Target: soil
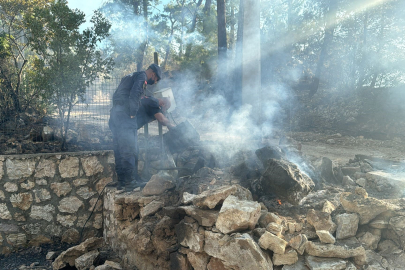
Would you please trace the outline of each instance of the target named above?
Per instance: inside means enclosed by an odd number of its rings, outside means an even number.
[[[49,251],[53,251],[59,253],[69,248],[72,245],[62,244],[55,244],[51,245],[44,245],[40,247],[33,247],[25,249],[20,250],[9,254],[0,256],[0,269],[9,270],[30,269],[45,270],[52,269],[52,261],[46,260],[46,256]],[[24,265],[27,268],[23,268]]]

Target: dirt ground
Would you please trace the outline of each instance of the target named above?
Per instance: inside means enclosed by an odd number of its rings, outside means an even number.
[[[327,157],[333,161],[337,165],[345,165],[349,160],[354,158],[358,154],[367,155],[379,158],[402,162],[405,158],[405,144],[402,140],[398,138],[394,140],[375,140],[362,137],[343,136],[339,134],[330,135],[310,132],[298,132],[294,133],[291,133],[291,137],[302,145],[302,151],[304,155],[315,157]]]

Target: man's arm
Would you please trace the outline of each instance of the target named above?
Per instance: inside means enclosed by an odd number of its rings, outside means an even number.
[[[130,91],[129,101],[130,107],[130,115],[132,116],[136,115],[140,105],[140,99],[143,93],[143,87],[147,78],[145,73],[141,71],[135,79],[134,77],[134,81]]]
[[[167,126],[169,129],[176,126],[172,124],[163,114],[164,113],[157,113],[153,116],[155,116],[156,120],[164,126]]]

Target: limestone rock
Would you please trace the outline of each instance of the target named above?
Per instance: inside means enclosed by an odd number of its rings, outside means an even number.
[[[188,252],[187,254],[187,258],[194,270],[206,270],[207,268],[208,263],[210,259],[210,257],[204,252],[198,252],[200,253],[192,252]]]
[[[144,255],[150,254],[155,248],[152,241],[152,234],[146,227],[142,227],[135,236],[134,239],[134,243],[136,243],[135,247],[134,247],[137,252]]]
[[[170,269],[187,270],[192,270],[192,268],[189,262],[188,261],[186,256],[177,252],[175,252],[170,254]]]
[[[91,200],[90,198],[89,205],[90,203],[89,211],[93,211],[98,212],[102,210],[102,200],[97,200],[97,198],[92,198]],[[97,205],[95,205],[96,203],[97,201]]]
[[[8,219],[10,220],[14,218],[12,217],[10,212],[7,207],[7,204],[3,203],[0,203],[0,218],[3,219]]]
[[[336,224],[333,222],[329,213],[318,211],[311,209],[310,209],[307,214],[307,219],[308,223],[312,225],[315,229],[316,231],[321,230],[326,230],[330,232],[330,233],[334,233],[336,229]]]
[[[4,174],[3,165],[3,161],[0,161],[0,180],[1,180]]]
[[[260,238],[259,240],[259,244],[261,248],[271,250],[276,253],[280,254],[284,254],[285,253],[285,249],[287,245],[287,242],[271,233],[266,231]]]
[[[298,260],[298,256],[297,252],[293,249],[289,248],[291,249],[287,249],[284,254],[280,254],[276,253],[273,254],[273,260],[272,260],[274,265],[291,265],[295,264]]]
[[[281,237],[283,232],[284,228],[282,225],[272,222],[268,224],[266,228],[267,231],[277,236],[277,237]]]
[[[232,235],[232,236],[215,233],[209,231],[205,231],[205,240],[204,251],[209,255],[223,261],[224,265],[230,268],[265,270],[272,270],[273,268],[271,260],[266,253],[262,251],[257,243],[247,234],[241,234],[237,233]]]
[[[27,241],[26,235],[21,233],[17,233],[19,234],[8,234],[6,238],[8,243],[13,246],[20,247],[25,245]]]
[[[31,159],[25,160],[15,160],[7,159],[6,162],[6,166],[8,178],[13,180],[16,179],[26,178],[30,177],[33,173],[35,169],[35,160],[29,160]]]
[[[113,181],[112,177],[106,177],[101,179],[97,182],[96,187],[96,189],[99,194],[101,193],[103,189],[107,184],[112,182]]]
[[[57,221],[62,225],[66,227],[72,227],[77,219],[78,218],[74,215],[62,215],[58,214],[57,217]]]
[[[280,147],[274,146],[267,146],[256,150],[255,153],[258,158],[262,163],[262,164],[266,164],[267,161],[271,159],[280,159],[285,156]]]
[[[324,230],[318,230],[316,232],[319,238],[322,243],[330,244],[334,244],[336,240],[334,236],[328,231]]]
[[[342,184],[348,186],[355,186],[356,184],[353,179],[352,180],[350,176],[346,175],[347,176],[343,176]]]
[[[211,257],[211,258],[208,264],[207,265],[207,270],[231,270],[231,268],[226,267],[221,260],[214,257]]]
[[[145,186],[142,191],[142,194],[146,196],[159,195],[166,191],[175,187],[174,180],[174,178],[169,174],[165,172],[161,171],[157,174],[153,175],[146,185]]]
[[[269,189],[274,193],[286,198],[291,204],[298,204],[300,200],[304,198],[315,186],[314,182],[306,174],[301,172],[297,166],[294,163],[284,160],[271,159],[266,162],[265,171],[259,181],[260,189],[256,191],[261,195],[265,195]]]
[[[405,261],[405,253],[403,252],[399,253],[391,253],[384,256],[384,257],[386,260],[389,267],[385,269],[394,270],[400,270],[404,269]]]
[[[347,264],[345,260],[333,258],[321,258],[310,256],[306,256],[306,262],[308,266],[311,270],[337,270],[346,269],[346,264]]]
[[[106,260],[104,264],[96,267],[94,270],[121,270],[123,269],[121,265],[119,263],[111,261]]]
[[[354,262],[358,265],[369,265],[376,264],[380,265],[382,263],[383,259],[383,257],[379,254],[378,254],[371,250],[366,250],[364,256],[360,256],[355,258]]]
[[[15,224],[10,224],[0,223],[0,232],[10,233],[14,233],[19,232],[19,226],[18,226]],[[26,224],[28,225],[23,225],[22,227],[27,233],[27,231],[31,232],[32,231],[27,228],[32,226],[35,227],[35,225],[31,224]],[[40,231],[38,230],[37,230],[38,232]],[[33,234],[35,234],[34,232]]]
[[[389,221],[389,225],[398,235],[403,236],[405,235],[405,216],[395,216],[397,217],[392,217]]]
[[[300,234],[296,236],[292,238],[291,238],[288,244],[292,247],[301,255],[305,252],[305,248],[308,241],[307,236],[303,234]]]
[[[310,269],[305,265],[305,260],[303,256],[299,256],[298,259],[298,260],[295,264],[289,265],[284,265],[282,269],[283,270],[306,270]]]
[[[74,246],[61,253],[55,260],[52,265],[54,270],[58,270],[63,268],[68,265],[73,266],[75,266],[75,260],[82,255],[92,250],[94,250],[101,247],[103,243],[103,238],[90,238],[85,241],[80,244],[81,245]]]
[[[69,213],[75,213],[77,212],[79,208],[83,206],[83,202],[76,197],[72,196],[73,197],[67,197],[62,199],[59,204],[58,208],[60,212]]]
[[[31,208],[30,217],[34,219],[42,219],[47,221],[50,222],[54,219],[53,218],[55,212],[55,208],[53,205],[49,204],[48,205],[42,206],[33,205]]]
[[[379,241],[380,241],[381,237],[382,236],[374,235],[370,232],[366,232],[366,233],[359,238],[358,238],[360,242],[365,248],[366,249],[370,249],[374,250],[377,249]]]
[[[99,229],[103,228],[103,218],[102,214],[95,214],[94,217],[93,226],[95,229]]]
[[[93,196],[93,195],[97,193],[95,192],[89,187],[83,187],[79,188],[76,192],[76,194],[80,196],[82,198],[86,200]]]
[[[59,171],[62,178],[68,178],[77,177],[79,173],[79,159],[76,157],[67,157],[67,158],[60,161],[59,167]]]
[[[349,212],[358,213],[360,220],[359,224],[361,225],[369,223],[373,219],[380,214],[389,210],[394,210],[398,208],[385,202],[374,198],[365,198],[359,195],[348,192],[343,192],[340,197],[340,200],[344,209]]]
[[[104,168],[96,156],[91,156],[89,157],[81,158],[81,162],[86,176],[92,176],[97,174],[98,173],[102,173],[104,169]]]
[[[261,227],[266,228],[269,223],[273,222],[277,224],[281,224],[282,223],[282,219],[280,217],[273,213],[265,211],[261,211],[261,215],[258,222]]]
[[[49,244],[53,242],[51,239],[43,235],[37,235],[30,240],[28,244],[31,246],[36,246],[38,247],[45,244]]]
[[[72,189],[71,185],[67,182],[63,182],[61,183],[51,183],[51,188],[55,194],[59,197],[67,195]]]
[[[362,187],[365,187],[367,182],[365,178],[360,178],[356,180],[356,184],[357,184]]]
[[[12,192],[17,192],[18,190],[18,185],[14,183],[10,182],[8,182],[4,184],[4,188],[6,191],[11,193]]]
[[[78,242],[80,238],[80,234],[79,233],[76,229],[72,228],[71,228],[67,230],[62,234],[61,242],[70,243],[68,244],[73,244]]]
[[[46,159],[42,159],[38,164],[36,168],[35,175],[36,178],[41,178],[46,177],[53,178],[55,174],[55,170],[56,168],[55,163],[51,160]]]
[[[21,183],[21,188],[28,190],[30,190],[35,186],[35,182],[31,181],[27,180],[29,181],[24,182],[26,183]]]
[[[97,250],[93,250],[91,251],[86,253],[75,259],[75,267],[79,270],[86,270],[90,268],[93,264],[96,259],[99,255],[99,253]]]
[[[61,226],[56,225],[54,224],[50,224],[52,225],[48,225],[45,230],[48,234],[52,236],[61,237],[62,231]]]
[[[193,206],[183,206],[179,208],[182,209],[186,212],[187,216],[188,215],[195,219],[199,224],[200,225],[206,227],[213,227],[218,217],[218,211],[212,210],[206,210]]]
[[[36,189],[34,190],[33,191],[34,195],[34,199],[36,203],[38,203],[49,200],[51,199],[51,195],[49,191],[46,189]]]
[[[207,190],[198,195],[190,196],[191,202],[196,206],[203,208],[207,208],[211,209],[216,208],[217,204],[222,203],[230,194],[236,197],[240,200],[253,200],[252,195],[250,191],[238,185],[233,185],[231,186],[223,186],[216,189],[211,190]]]
[[[368,198],[368,194],[366,190],[364,188],[360,187],[356,187],[355,190],[354,194],[355,193],[357,195],[361,196],[363,198]]]
[[[389,222],[389,220],[383,219],[379,219],[377,218],[373,220],[369,223],[369,225],[371,228],[380,229],[384,229],[388,228]]]
[[[140,216],[143,217],[155,214],[156,212],[164,206],[164,203],[160,201],[155,200],[144,206],[146,207],[141,208],[140,212]]]
[[[47,186],[48,184],[47,180],[43,179],[40,179],[36,180],[36,185],[43,186]]]
[[[331,214],[336,208],[336,206],[330,202],[331,201],[326,200],[323,206],[322,212],[325,212]]]
[[[336,237],[338,239],[343,239],[355,236],[357,232],[359,220],[359,216],[356,214],[349,214],[345,213],[336,216],[336,220],[338,227],[337,226]]]
[[[46,260],[52,260],[56,258],[57,257],[57,253],[53,251],[49,251],[46,255]]]
[[[89,179],[85,178],[81,178],[73,180],[73,185],[76,187],[80,186],[87,185],[89,181]]]
[[[341,242],[340,245],[325,244],[317,243],[309,241],[306,246],[306,251],[309,255],[319,257],[347,258],[361,256],[365,254],[365,250],[360,244],[356,244],[348,242],[347,243]]]
[[[195,252],[201,252],[203,251],[204,241],[204,231],[201,227],[201,230],[198,229],[198,225],[196,228],[193,224],[186,223],[183,219],[180,223],[175,226],[175,229],[179,244],[190,249]]]
[[[247,229],[253,230],[255,226],[258,221],[260,214],[261,208],[259,203],[250,201],[240,200],[236,197],[230,194],[224,201],[220,211],[216,222],[216,226],[221,232],[225,234],[239,231]]]
[[[394,253],[393,254],[400,252],[400,250],[398,246],[391,240],[385,240],[380,242],[379,241],[378,247],[378,251],[382,254]]]
[[[33,199],[32,194],[30,193],[18,193],[16,194],[12,194],[10,197],[10,202],[12,203],[13,207],[16,207],[22,210],[28,210],[31,206]]]

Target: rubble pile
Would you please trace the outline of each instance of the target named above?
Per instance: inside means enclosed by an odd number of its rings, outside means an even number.
[[[165,171],[154,175],[143,190],[139,189],[130,193],[118,193],[113,189],[108,190],[104,200],[104,234],[106,242],[120,255],[124,269],[206,269],[210,270],[231,269],[281,269],[286,270],[315,269],[402,269],[405,262],[405,201],[392,193],[389,198],[375,198],[368,195],[367,189],[377,192],[379,185],[382,191],[395,190],[391,183],[372,177],[373,165],[358,156],[346,165],[335,168],[330,160],[324,158],[314,165],[296,164],[287,160],[287,156],[274,147],[266,147],[256,151],[258,163],[254,166],[249,158],[222,170],[203,167],[193,175],[176,179]],[[299,168],[311,168],[315,170],[307,173]]]
[[[139,188],[131,192],[119,192],[114,188],[107,188],[103,200],[104,207],[103,214],[104,218],[103,231],[105,244],[118,255],[119,260],[100,260],[97,246],[88,243],[101,241],[93,239],[61,254],[54,262],[54,270],[70,265],[80,269],[133,269],[220,270],[265,269],[296,270],[363,269],[367,270],[384,269],[389,270],[402,269],[405,262],[405,200],[401,198],[403,188],[399,170],[401,163],[358,155],[346,164],[337,166],[329,158],[311,159],[291,149],[284,149],[272,146],[267,146],[257,150],[238,153],[231,162],[221,160],[199,150],[188,149],[178,156],[190,155],[194,159],[176,158],[176,165],[187,162],[187,168],[177,175],[168,170],[161,170],[152,177],[143,189]],[[218,166],[221,162],[229,166]],[[114,264],[116,268],[105,264]]]

